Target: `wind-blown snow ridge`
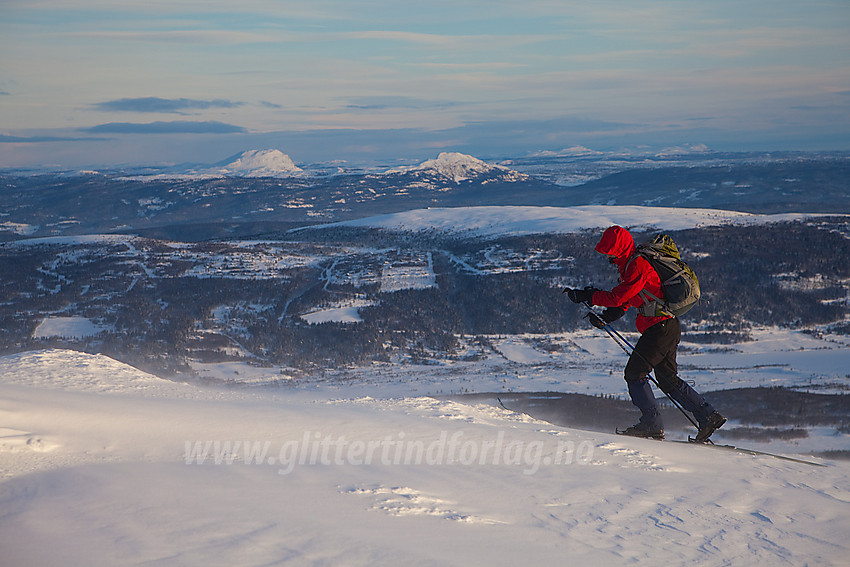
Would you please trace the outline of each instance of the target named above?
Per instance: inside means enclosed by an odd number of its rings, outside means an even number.
[[[60,349],[24,352],[0,357],[0,375],[3,384],[35,387],[41,390],[61,390],[102,394],[125,393],[145,393],[145,395],[172,395],[179,391],[185,391],[189,386],[167,381],[101,354],[94,355],[76,351]]]
[[[314,228],[341,226],[367,227],[406,232],[437,231],[483,237],[551,233],[569,233],[608,226],[616,224],[631,228],[653,228],[665,230],[681,230],[699,227],[732,224],[762,224],[806,218],[819,215],[798,213],[766,215],[711,209],[669,208],[659,207],[589,205],[573,207],[490,206],[473,207],[420,209],[365,218],[319,226]]]

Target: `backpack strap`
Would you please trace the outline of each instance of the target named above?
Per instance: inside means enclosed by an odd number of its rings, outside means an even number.
[[[642,306],[638,308],[638,312],[643,315],[649,317],[664,315],[674,316],[667,308],[667,302],[654,295],[646,287],[637,294],[645,302]],[[663,286],[684,273],[686,270],[681,270],[660,284]],[[642,255],[642,252],[636,252],[628,261],[624,270],[624,273],[636,258]]]
[[[628,269],[629,267],[632,263],[634,261],[638,258],[637,257],[641,255],[639,252],[635,252],[629,259],[625,265],[624,269],[623,270],[624,274]]]
[[[684,269],[681,269],[681,270],[672,275],[671,277],[666,280],[662,282],[662,286],[667,285],[680,276],[685,274],[688,272]]]
[[[638,310],[638,312],[647,317],[653,317],[665,315],[673,317],[675,315],[667,309],[667,302],[657,297],[646,289],[643,289],[637,294],[643,299],[644,303]]]

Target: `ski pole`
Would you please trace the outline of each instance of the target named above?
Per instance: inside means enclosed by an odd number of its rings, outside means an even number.
[[[633,345],[615,329],[613,329],[593,311],[592,307],[586,300],[583,303],[588,310],[590,315],[598,318],[602,323],[602,328],[621,348],[625,352],[630,356],[633,354],[638,356],[646,365],[652,368],[652,366],[641,353],[636,351]],[[662,391],[668,399],[697,430],[699,430],[699,425],[685,411],[678,402],[671,397],[660,385],[656,379],[650,374],[646,375],[658,389]],[[627,350],[624,344],[632,351]]]
[[[608,326],[594,311],[591,315],[596,317],[598,321],[602,322],[602,328],[609,336],[627,355],[631,355],[631,354],[634,349],[628,342],[625,338],[615,333],[615,331]]]

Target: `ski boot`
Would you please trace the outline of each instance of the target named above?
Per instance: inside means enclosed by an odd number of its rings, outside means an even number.
[[[649,438],[659,440],[664,440],[664,432],[663,428],[650,426],[643,423],[639,423],[622,430],[616,429],[617,434],[642,438]]]
[[[707,418],[704,423],[702,423],[696,436],[693,441],[697,443],[707,443],[712,434],[726,423],[727,419],[718,412],[714,410]]]

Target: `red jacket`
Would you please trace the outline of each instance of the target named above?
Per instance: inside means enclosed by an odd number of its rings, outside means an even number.
[[[659,276],[646,259],[636,254],[636,248],[632,235],[625,229],[618,226],[612,226],[605,231],[600,241],[595,248],[600,253],[617,257],[614,261],[620,275],[619,284],[610,291],[598,291],[593,294],[591,304],[607,307],[639,307],[644,304],[644,299],[638,295],[644,288],[657,297],[664,299]],[[636,327],[641,333],[658,322],[671,318],[670,316],[661,316],[649,317],[639,313],[636,318]]]

